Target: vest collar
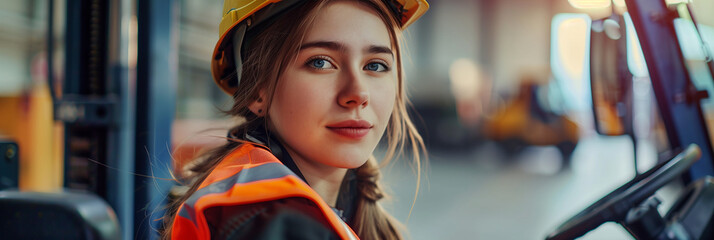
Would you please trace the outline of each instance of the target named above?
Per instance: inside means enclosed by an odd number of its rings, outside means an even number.
[[[246,140],[268,147],[268,149],[277,159],[306,183],[307,183],[306,179],[282,144],[265,128],[264,123],[255,128],[244,132],[243,136],[237,136],[238,134],[233,131],[229,131],[228,136],[229,138]],[[356,169],[349,169],[341,185],[336,205],[333,209],[341,219],[350,225],[356,209],[355,202],[357,195],[357,188]]]

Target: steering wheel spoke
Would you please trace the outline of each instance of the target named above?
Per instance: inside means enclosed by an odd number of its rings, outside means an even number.
[[[577,214],[562,224],[545,239],[552,240],[574,239],[581,236],[607,222],[613,221],[623,223],[631,209],[638,206],[655,193],[656,191],[682,174],[695,162],[701,157],[701,150],[697,145],[691,144],[684,150],[671,159],[659,164],[651,169],[619,187]]]

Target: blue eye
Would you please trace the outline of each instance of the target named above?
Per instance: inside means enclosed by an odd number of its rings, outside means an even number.
[[[323,59],[317,59],[312,62],[313,67],[319,68],[323,68],[325,64],[326,61]]]
[[[333,64],[328,60],[327,59],[319,58],[314,58],[307,61],[306,65],[312,68],[319,69],[327,69],[334,68]]]
[[[364,68],[365,70],[379,72],[384,72],[389,70],[389,69],[385,64],[376,62],[371,62],[373,63],[368,63]]]

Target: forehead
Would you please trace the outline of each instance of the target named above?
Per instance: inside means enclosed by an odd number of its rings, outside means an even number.
[[[308,31],[305,40],[306,42],[317,41],[337,41],[345,43],[347,45],[381,45],[391,47],[391,38],[386,25],[378,14],[375,9],[363,3],[356,1],[332,1],[319,11],[313,24]]]

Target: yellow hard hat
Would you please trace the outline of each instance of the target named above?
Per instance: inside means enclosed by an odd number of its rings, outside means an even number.
[[[242,59],[241,58],[241,52],[243,41],[245,34],[251,27],[267,20],[272,17],[280,14],[308,0],[225,0],[223,11],[224,14],[219,25],[219,39],[215,46],[211,63],[211,70],[214,81],[227,93],[232,95],[236,92],[241,74]],[[426,12],[429,6],[426,0],[383,0],[401,20],[402,30],[416,20]]]

